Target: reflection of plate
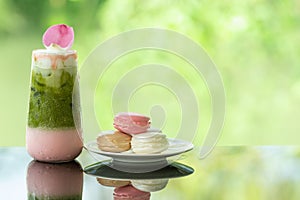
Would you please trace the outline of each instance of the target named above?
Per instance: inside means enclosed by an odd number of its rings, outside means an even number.
[[[193,168],[177,162],[174,162],[169,165],[162,168],[158,170],[149,172],[141,173],[134,173],[126,172],[115,169],[111,166],[113,162],[109,160],[107,161],[108,160],[100,162],[99,162],[89,166],[85,167],[84,172],[90,175],[91,175],[103,178],[117,180],[137,180],[158,179],[164,179],[175,178],[189,175],[193,173],[194,172]]]
[[[130,163],[135,163],[158,162],[164,160],[168,157],[174,156],[189,151],[193,149],[193,144],[189,142],[183,140],[175,139],[168,139],[169,144],[169,148],[161,153],[157,154],[136,154],[131,151],[128,151],[120,153],[115,153],[102,151],[99,149],[96,141],[92,141],[87,143],[86,146],[88,150],[94,153],[110,157],[115,161],[125,162]]]

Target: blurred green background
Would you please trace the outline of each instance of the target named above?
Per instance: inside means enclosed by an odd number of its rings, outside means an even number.
[[[217,66],[223,78],[227,98],[226,105],[226,119],[219,145],[250,145],[273,144],[299,144],[300,94],[300,70],[299,66],[300,44],[300,1],[235,0],[211,1],[207,0],[173,1],[168,0],[164,1],[155,0],[149,1],[125,0],[120,1],[76,0],[0,0],[0,56],[1,60],[0,87],[1,92],[0,105],[0,146],[25,145],[25,133],[29,86],[29,81],[32,49],[43,48],[41,40],[43,32],[52,24],[65,23],[75,28],[75,41],[73,46],[79,53],[79,65],[83,64],[86,57],[99,43],[121,32],[144,27],[157,27],[171,29],[184,34],[200,44],[206,50]],[[210,109],[209,96],[207,90],[203,97],[204,110],[202,114],[204,119],[199,131],[197,138],[202,139],[209,125]],[[111,120],[104,120],[104,128],[111,128]],[[132,65],[134,58],[125,60],[127,67]],[[87,138],[96,137],[87,134]],[[111,119],[111,112],[107,118]]]

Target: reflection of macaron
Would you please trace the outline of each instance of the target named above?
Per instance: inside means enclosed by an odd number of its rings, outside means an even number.
[[[150,126],[150,118],[146,116],[136,113],[118,113],[114,118],[114,127],[122,132],[130,134],[137,134],[142,133],[147,131],[147,130]]]
[[[154,179],[150,180],[132,180],[131,182],[133,186],[139,190],[147,192],[153,192],[161,190],[166,187],[167,183],[168,183],[168,179]]]
[[[130,143],[131,141],[131,136],[127,134],[117,131],[116,131],[112,134],[102,134],[97,137],[97,140],[98,148],[103,151],[112,152],[123,152],[129,150],[131,147]]]
[[[125,186],[130,184],[130,181],[116,180],[109,179],[99,178],[98,176],[97,181],[102,185],[112,187],[118,187]]]
[[[114,200],[149,200],[151,195],[150,192],[145,192],[141,191],[130,185],[126,186],[115,188],[113,195],[114,196]]]
[[[143,154],[160,153],[167,149],[169,146],[169,144],[165,134],[157,132],[147,132],[145,133],[133,135],[132,139],[131,140],[131,146],[132,150],[134,153]]]

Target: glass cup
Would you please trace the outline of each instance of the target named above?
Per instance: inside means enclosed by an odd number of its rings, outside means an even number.
[[[65,162],[73,160],[81,153],[83,145],[80,118],[79,87],[77,87],[78,82],[77,69],[77,53],[73,50],[60,51],[48,50],[34,50],[32,54],[30,93],[28,115],[26,137],[26,145],[28,153],[36,160],[47,162]]]

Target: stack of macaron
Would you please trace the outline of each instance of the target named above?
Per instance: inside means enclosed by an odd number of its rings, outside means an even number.
[[[130,150],[134,153],[139,154],[157,154],[162,152],[168,148],[169,144],[166,135],[162,133],[158,130],[150,129],[150,118],[146,116],[136,113],[125,113],[123,112],[116,115],[115,114],[113,126],[117,129],[114,133],[104,133],[100,134],[97,138],[98,148],[103,151],[109,152],[113,152],[117,153],[124,152]]]

